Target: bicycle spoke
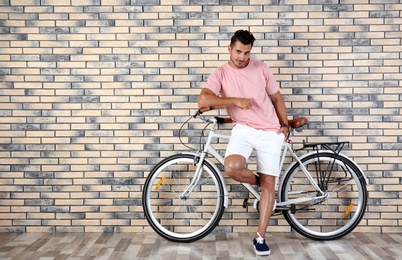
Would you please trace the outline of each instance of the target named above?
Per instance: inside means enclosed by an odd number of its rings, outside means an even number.
[[[284,212],[286,219],[292,227],[305,236],[316,239],[333,239],[345,235],[354,229],[363,216],[366,203],[366,190],[364,184],[361,179],[361,173],[354,169],[351,162],[340,160],[335,154],[325,154],[325,156],[315,154],[305,158],[303,163],[308,171],[316,173],[319,172],[316,176],[316,180],[318,185],[326,195],[324,200],[317,203],[315,198],[311,203],[306,202],[301,204],[296,204],[296,213]],[[319,195],[306,180],[305,174],[297,164],[289,172],[281,191],[282,201],[286,201],[288,199],[301,198],[301,196]],[[306,190],[306,193],[296,192],[299,190]],[[318,171],[314,169],[320,167]],[[344,167],[345,163],[349,164]]]
[[[146,213],[147,219],[156,232],[168,239],[175,241],[182,241],[187,242],[201,238],[211,231],[217,224],[223,212],[223,204],[222,187],[216,173],[206,166],[202,167],[201,177],[197,183],[193,183],[194,173],[196,168],[193,164],[195,158],[190,155],[182,155],[178,156],[173,156],[151,173],[147,181],[144,191],[146,198],[144,206],[144,212]],[[196,185],[191,188],[189,193],[183,198],[183,192],[187,190],[190,185]]]

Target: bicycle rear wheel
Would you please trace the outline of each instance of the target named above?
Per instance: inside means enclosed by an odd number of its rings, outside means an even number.
[[[223,187],[218,174],[208,162],[204,161],[202,169],[201,178],[196,185],[195,188],[187,198],[181,198],[182,193],[188,188],[195,174],[196,168],[193,154],[178,154],[166,158],[154,167],[147,178],[144,186],[142,199],[145,216],[152,228],[161,236],[171,241],[178,242],[191,242],[203,238],[213,230],[218,224],[224,211],[224,196]]]
[[[313,197],[317,198],[316,200],[295,204],[295,208],[293,213],[289,210],[283,212],[285,218],[291,227],[296,231],[306,237],[317,240],[330,240],[339,238],[348,234],[359,224],[365,212],[368,196],[365,180],[363,174],[355,164],[346,157],[327,152],[321,152],[312,154],[302,159],[303,164],[315,180],[318,185],[325,194],[325,198],[317,199],[318,193],[311,184],[302,170],[300,163],[296,163],[290,169],[281,184],[280,191],[280,201],[284,202],[290,199]]]

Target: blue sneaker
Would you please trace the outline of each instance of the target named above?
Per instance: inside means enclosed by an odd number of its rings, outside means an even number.
[[[255,248],[255,253],[260,256],[270,255],[270,249],[266,243],[264,238],[257,232],[258,237],[253,240],[254,250]]]

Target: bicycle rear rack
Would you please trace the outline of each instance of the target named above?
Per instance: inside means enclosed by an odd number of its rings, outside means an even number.
[[[332,142],[310,143],[306,143],[303,139],[303,147],[295,151],[299,151],[305,149],[311,148],[319,154],[321,149],[327,150],[332,152],[336,155],[339,155],[342,150],[345,146],[345,145],[350,146],[350,141],[338,142]],[[331,179],[332,175],[335,165],[335,157],[332,161],[325,165],[321,165],[320,160],[316,161],[316,171],[315,169],[317,180],[318,180],[318,184],[321,189],[325,189],[326,186],[334,179]],[[348,172],[348,168],[344,163],[344,167],[342,169],[346,177]],[[341,181],[341,179],[337,179],[337,181]]]
[[[339,142],[330,142],[310,143],[306,143],[303,139],[303,147],[299,149],[295,150],[296,151],[304,150],[305,149],[312,148],[313,150],[318,152],[321,149],[329,150],[338,155],[341,152],[345,145],[347,145],[349,148],[350,143],[349,141]]]

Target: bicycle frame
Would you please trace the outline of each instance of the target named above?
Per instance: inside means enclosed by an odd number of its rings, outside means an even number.
[[[303,142],[302,146],[292,144],[291,137],[308,123],[308,118],[300,117],[288,121],[290,132],[286,139],[281,134],[281,149],[277,163],[281,173],[275,180],[275,189],[270,192],[276,199],[271,215],[282,214],[293,230],[306,237],[318,240],[328,240],[340,238],[350,233],[362,219],[368,202],[367,180],[364,173],[356,163],[341,152],[344,146],[349,144],[349,141],[331,142]],[[142,196],[144,215],[152,228],[162,237],[175,242],[193,242],[206,236],[217,226],[222,218],[225,210],[230,205],[229,187],[226,183],[228,177],[224,175],[224,148],[231,136],[229,128],[218,129],[219,124],[233,122],[230,118],[202,116],[202,110],[198,110],[197,113],[184,122],[179,132],[179,138],[182,145],[191,149],[181,138],[181,129],[194,117],[206,124],[200,130],[202,134],[194,136],[200,140],[198,151],[174,154],[165,158],[153,167],[145,181]],[[243,192],[243,208],[247,211],[260,208],[260,200],[264,198],[266,190],[264,186],[241,183],[246,188]],[[248,202],[251,198],[255,204]],[[261,207],[263,213],[267,210]],[[193,129],[191,124],[188,129]]]
[[[195,176],[190,184],[185,191],[181,194],[180,198],[187,198],[201,178],[202,167],[205,160],[211,164],[219,175],[223,185],[224,193],[224,205],[226,209],[228,206],[228,193],[223,175],[215,164],[208,160],[207,154],[211,154],[219,163],[224,164],[224,159],[212,145],[212,141],[215,139],[230,139],[230,135],[216,133],[215,131],[218,123],[216,118],[207,119],[203,118],[205,122],[213,124],[208,135],[208,137],[203,150],[193,154],[197,165]],[[301,161],[301,159],[317,151],[307,153],[300,157],[296,153],[291,146],[291,135],[283,143],[283,149],[280,161],[280,169],[282,169],[287,152],[290,152],[295,161],[291,165],[291,166],[295,163],[299,163],[301,169],[310,183],[317,192],[318,195],[313,197],[306,197],[294,199],[290,199],[285,202],[279,202],[275,201],[275,207],[286,207],[295,204],[310,201],[324,200],[328,195],[323,192],[309,172],[305,167]],[[257,208],[257,203],[260,199],[260,193],[251,185],[247,183],[240,183],[255,197],[254,208]],[[280,174],[279,178],[283,178],[286,174],[290,167],[286,171]],[[329,150],[321,150],[319,151],[334,152]],[[278,177],[276,180],[276,186],[278,184]],[[297,191],[297,193],[303,193],[303,191]]]

